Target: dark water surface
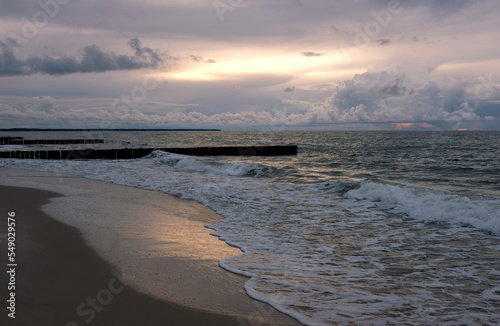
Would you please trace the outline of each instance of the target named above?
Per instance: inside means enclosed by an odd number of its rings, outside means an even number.
[[[148,157],[134,160],[104,161],[72,161],[0,160],[0,166],[15,167],[80,175],[90,178],[159,191],[198,201],[226,217],[221,224],[211,226],[219,237],[244,250],[246,254],[221,261],[221,266],[231,271],[251,276],[245,287],[249,295],[268,302],[308,325],[356,324],[361,325],[498,325],[500,321],[500,132],[323,132],[317,131],[245,132],[107,132],[82,135],[89,138],[105,138],[106,144],[91,145],[96,148],[125,147],[176,147],[298,144],[299,155],[287,157],[191,157],[156,151]],[[78,132],[13,134],[31,138],[83,138]]]

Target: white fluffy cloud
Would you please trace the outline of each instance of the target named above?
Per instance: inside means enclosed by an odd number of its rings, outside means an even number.
[[[263,126],[271,123],[284,124],[278,111],[247,112],[249,111],[234,113],[228,112],[212,114],[204,114],[194,110],[183,112],[170,109],[163,109],[164,113],[144,113],[140,106],[136,108],[123,105],[109,106],[109,101],[95,100],[83,107],[68,109],[69,105],[74,105],[74,101],[60,100],[44,97],[30,99],[11,97],[3,97],[0,106],[0,128],[17,127],[30,127],[87,128],[112,128],[150,126],[169,128],[247,126]],[[190,107],[179,104],[148,102],[144,102],[140,105],[154,105],[177,107]]]
[[[497,118],[479,113],[480,100],[484,100],[487,93],[481,92],[489,89],[480,83],[444,82],[429,81],[425,82],[414,81],[401,71],[371,71],[355,75],[352,79],[342,81],[332,88],[323,100],[284,99],[272,109],[256,111],[224,112],[208,114],[200,112],[198,107],[192,104],[176,110],[172,108],[175,104],[145,101],[136,106],[127,107],[122,103],[115,107],[109,107],[109,102],[96,100],[87,107],[68,109],[72,104],[64,100],[56,100],[46,96],[30,99],[27,103],[25,99],[11,98],[9,104],[0,104],[0,118],[5,121],[30,119],[48,125],[64,121],[73,126],[92,128],[101,127],[120,127],[132,125],[150,125],[166,127],[226,127],[298,126],[303,127],[330,124],[336,124],[413,122],[464,121],[493,120]],[[140,107],[156,107],[148,112]],[[481,99],[475,93],[481,94]],[[83,120],[86,125],[80,125]],[[497,89],[492,86],[491,90]]]
[[[0,41],[0,127],[99,127],[104,121],[117,127],[207,127],[235,129],[275,125],[306,127],[349,124],[360,125],[397,122],[486,121],[493,123],[500,118],[498,76],[488,77],[500,68],[497,39],[500,31],[498,16],[499,2],[491,0],[422,1],[400,0],[400,6],[392,8],[389,0],[329,1],[221,1],[232,7],[220,15],[211,1],[200,0],[90,1],[55,1],[20,0],[1,2],[0,27],[5,32]],[[159,53],[170,53],[169,67],[155,73],[169,84],[147,92],[144,101],[129,108],[114,110],[112,103],[138,89],[148,71],[131,69],[153,67],[162,62]],[[56,7],[41,6],[48,3],[66,3]],[[140,46],[139,39],[152,48]],[[483,81],[473,78],[484,75]]]
[[[386,71],[374,71],[356,75],[350,80],[341,81],[333,90],[331,94],[321,103],[296,100],[286,100],[285,103],[295,106],[302,106],[306,111],[301,114],[289,114],[289,123],[313,123],[317,122],[330,123],[363,122],[419,122],[424,121],[479,120],[483,118],[475,112],[481,99],[472,94],[467,94],[466,84],[457,82],[448,84],[439,84],[434,81],[420,82],[411,80],[404,72]],[[482,85],[477,85],[476,89]]]

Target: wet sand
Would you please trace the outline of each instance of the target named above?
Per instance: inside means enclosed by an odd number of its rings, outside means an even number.
[[[222,255],[238,252],[209,234],[210,230],[200,227],[200,223],[213,223],[218,219],[215,213],[206,221],[202,222],[195,206],[186,205],[180,199],[175,203],[181,211],[184,206],[187,217],[183,222],[180,216],[172,216],[163,228],[156,228],[155,233],[148,229],[147,238],[129,235],[134,227],[118,232],[131,237],[120,238],[125,245],[116,245],[117,238],[113,236],[113,225],[93,226],[102,229],[102,234],[86,237],[80,229],[69,225],[79,222],[73,217],[62,223],[44,211],[52,211],[81,217],[102,214],[83,223],[92,224],[106,220],[105,215],[121,211],[110,203],[103,206],[95,202],[79,208],[78,204],[94,198],[90,195],[96,191],[96,185],[107,193],[114,187],[116,197],[123,193],[142,198],[142,190],[83,179],[38,172],[0,168],[1,182],[10,186],[0,186],[0,206],[4,217],[0,218],[1,263],[3,271],[7,263],[7,212],[16,211],[16,320],[9,318],[7,307],[1,307],[0,324],[5,325],[189,325],[301,325],[267,305],[247,297],[243,289],[244,277],[230,273],[218,267],[217,260],[220,254],[206,254],[218,250],[211,241],[216,240],[218,246],[228,247],[222,251]],[[169,230],[168,238],[147,254],[127,256],[126,251],[142,245],[131,243],[134,239],[149,239]],[[141,268],[135,269],[133,265],[142,262],[148,262],[154,265],[153,271],[165,271],[155,279],[143,280],[147,276]],[[206,253],[190,250],[179,250],[186,244],[180,240],[190,241],[200,239],[195,248],[206,247]],[[107,254],[112,257],[132,258],[127,269],[103,257]],[[148,191],[149,200],[165,200],[167,195]],[[112,252],[100,251],[88,241],[99,240],[99,248],[109,248],[109,244],[113,242]],[[0,273],[0,287],[5,288],[8,282],[6,271]],[[2,290],[1,306],[7,305],[5,291]],[[161,293],[154,292],[156,282],[161,282]],[[157,214],[166,214],[165,207],[160,205]],[[143,284],[151,284],[145,291],[137,291]],[[184,229],[176,238],[173,229]],[[73,193],[69,196],[62,196],[60,192]],[[123,256],[115,254],[118,249],[123,251]],[[109,241],[103,240],[103,235],[108,234]],[[60,206],[75,203],[75,207]],[[199,231],[189,237],[193,230]],[[11,187],[19,184],[26,187]],[[131,206],[140,205],[132,201]],[[51,209],[41,209],[42,205]]]

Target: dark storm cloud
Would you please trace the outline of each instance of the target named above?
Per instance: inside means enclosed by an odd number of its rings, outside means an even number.
[[[148,91],[148,99],[135,111],[130,113],[130,123],[178,123],[189,127],[212,125],[269,125],[273,118],[273,108],[285,98],[286,117],[278,116],[275,123],[295,125],[313,125],[323,123],[408,121],[469,120],[499,118],[498,105],[474,110],[474,102],[465,100],[474,93],[476,85],[466,82],[476,76],[498,70],[498,48],[494,40],[498,39],[498,1],[468,0],[401,0],[396,13],[387,16],[392,0],[333,1],[329,0],[245,1],[221,0],[228,6],[221,20],[211,1],[204,0],[136,1],[109,0],[101,1],[58,0],[0,0],[0,26],[4,34],[0,48],[0,76],[21,76],[0,79],[0,94],[20,96],[7,108],[4,98],[0,98],[0,122],[10,119],[19,123],[74,121],[78,116],[78,122],[110,120],[109,103],[122,94],[128,94],[139,82],[140,76],[132,71],[118,81],[112,74],[80,74],[86,72],[138,69],[166,63],[171,59],[143,46],[136,39],[130,42],[128,51],[118,49],[118,41],[123,45],[134,35],[154,48],[170,47],[186,64],[187,69],[205,68],[215,58],[221,63],[210,67],[220,80],[177,80],[169,85],[167,91]],[[232,63],[232,57],[248,59],[255,53],[269,51],[277,54],[290,55],[311,65],[311,73],[306,76],[292,66],[286,75],[273,75],[274,69],[265,74],[231,73],[223,68],[225,62]],[[195,103],[196,109],[171,110],[165,105],[148,104],[156,102]],[[57,14],[51,15],[39,5],[61,2]],[[56,100],[34,100],[30,97],[50,95]],[[26,36],[33,24],[37,26],[35,38]],[[397,65],[407,66],[407,76],[396,69]],[[473,73],[453,66],[463,62]],[[20,45],[4,38],[15,34]],[[500,97],[498,93],[489,97],[488,101],[498,101]],[[443,74],[452,74],[452,79],[443,78]],[[39,18],[48,15],[47,24]],[[327,86],[312,89],[315,84]],[[67,74],[62,78],[49,77]]]
[[[154,67],[163,61],[162,55],[158,52],[148,47],[143,47],[141,43],[138,38],[134,38],[129,40],[128,44],[135,52],[134,57],[139,59],[139,61],[136,61],[136,64],[142,65],[145,64],[147,68],[147,66]],[[127,56],[123,55],[121,57],[127,58]],[[143,68],[142,66],[137,68]],[[130,68],[133,69],[135,68]]]
[[[24,71],[24,67],[25,63],[17,59],[14,54],[10,50],[10,48],[16,45],[12,39],[8,39],[6,43],[0,41],[0,50],[2,51],[0,55],[0,76],[4,76],[21,75],[25,74]]]
[[[110,71],[130,70],[148,68],[155,68],[164,61],[165,57],[157,51],[148,47],[144,47],[137,38],[133,38],[128,43],[130,47],[134,52],[132,56],[112,53],[107,53],[100,50],[96,44],[84,47],[81,51],[81,57],[78,58],[73,56],[65,55],[57,57],[45,56],[41,57],[37,56],[31,56],[25,60],[21,60],[16,57],[12,48],[12,40],[8,40],[7,43],[0,42],[0,48],[2,51],[0,54],[0,76],[30,75],[37,74],[60,75],[79,73],[101,72]]]

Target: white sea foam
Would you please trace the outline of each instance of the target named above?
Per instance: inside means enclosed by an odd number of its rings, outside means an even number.
[[[348,191],[345,195],[346,197],[361,200],[367,200],[380,208],[393,210],[398,213],[404,213],[413,218],[424,221],[431,222],[457,224],[470,226],[495,233],[500,234],[500,200],[481,196],[476,196],[472,198],[440,190],[434,190],[426,188],[414,186],[405,186],[367,181],[361,182],[359,188]]]
[[[28,146],[22,145],[0,145],[0,152],[7,152],[21,150],[27,147]]]
[[[262,177],[271,176],[277,172],[276,168],[255,163],[231,163],[223,161],[204,160],[203,158],[195,158],[190,156],[164,152],[156,150],[142,160],[151,160],[159,164],[165,164],[174,168],[179,171],[192,172],[197,172],[209,174],[216,176],[245,176]]]
[[[281,170],[262,164],[222,161],[211,158],[197,158],[155,151],[150,157],[136,160],[50,161],[28,160],[0,160],[0,165],[80,175],[89,178],[169,193],[200,202],[224,216],[223,224],[209,225],[220,238],[243,249],[245,254],[220,261],[222,268],[251,277],[245,288],[252,297],[268,302],[281,311],[288,313],[307,325],[328,325],[356,323],[361,325],[398,324],[403,320],[409,324],[439,324],[444,325],[473,324],[482,319],[492,324],[500,322],[500,310],[497,305],[497,287],[500,277],[491,271],[500,270],[497,262],[500,249],[498,237],[478,230],[497,231],[499,200],[483,197],[473,198],[431,189],[370,182],[331,182],[327,184],[283,183],[274,178]],[[449,225],[415,223],[415,219],[436,222],[445,222]]]

